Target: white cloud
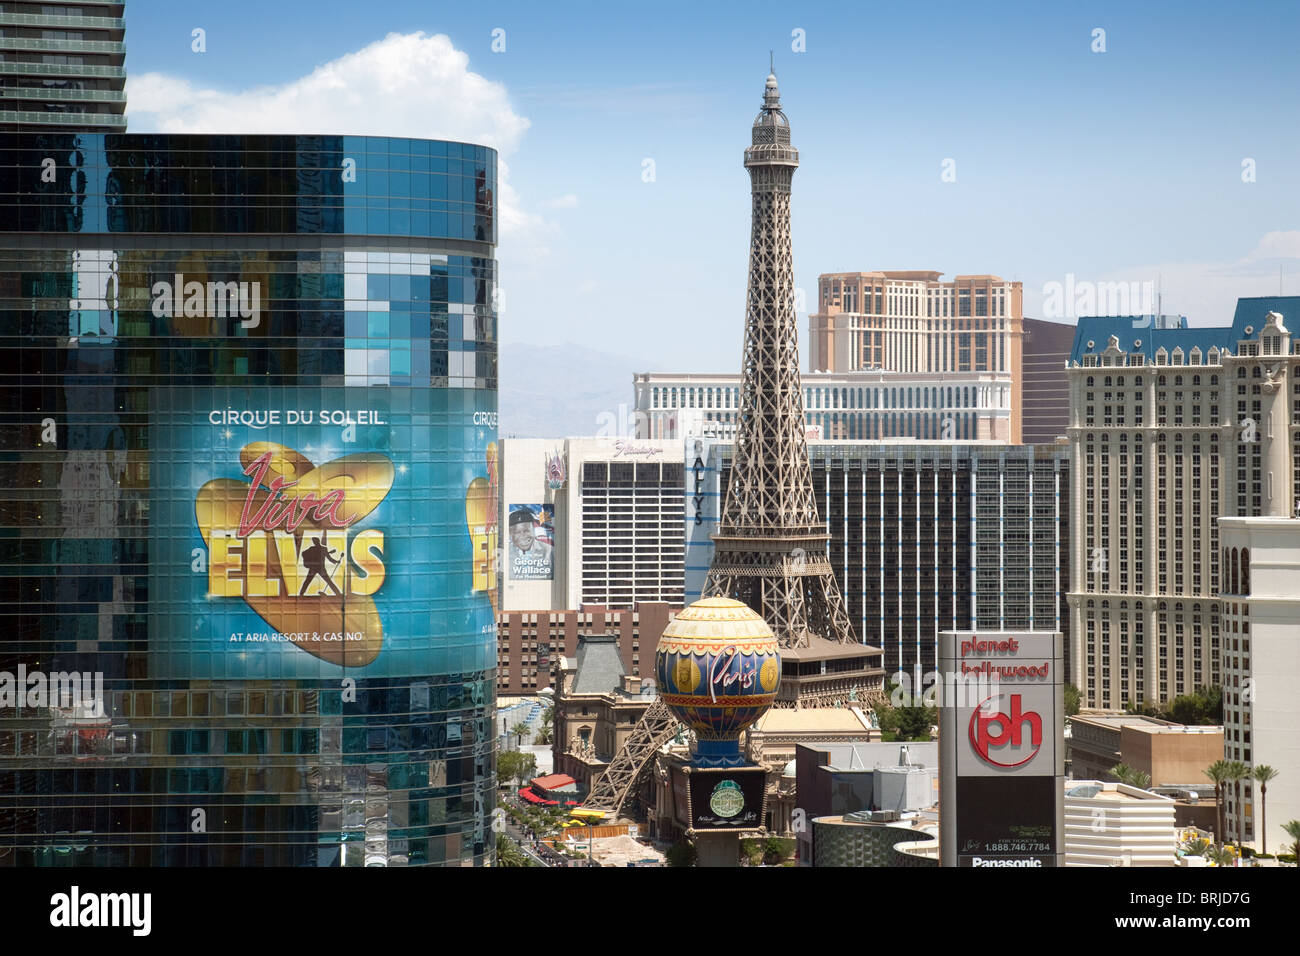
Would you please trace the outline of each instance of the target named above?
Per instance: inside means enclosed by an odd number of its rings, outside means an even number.
[[[152,126],[161,132],[354,134],[460,139],[491,146],[506,154],[514,151],[529,123],[512,109],[505,87],[469,70],[469,55],[456,49],[446,35],[395,34],[319,66],[306,76],[281,85],[231,92],[196,88],[188,82],[150,72],[131,79],[127,93],[132,126]]]
[[[1264,235],[1246,259],[1252,260],[1265,259],[1295,259],[1300,258],[1300,230],[1275,230]]]
[[[541,203],[543,207],[555,209],[565,209],[576,208],[579,204],[579,200],[576,194],[569,193],[562,196],[546,200]]]
[[[455,48],[447,35],[394,34],[319,66],[306,76],[278,85],[231,91],[195,87],[187,80],[152,72],[128,79],[129,128],[139,132],[196,133],[266,133],[387,136],[454,140],[486,145],[498,150],[500,238],[510,254],[533,259],[548,254],[547,242],[555,233],[555,227],[539,215],[527,212],[508,180],[507,157],[517,150],[530,121],[513,110],[506,87],[469,70],[469,55]]]

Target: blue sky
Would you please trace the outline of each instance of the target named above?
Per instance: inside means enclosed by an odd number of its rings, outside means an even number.
[[[948,274],[990,272],[1025,282],[1027,315],[1038,315],[1045,282],[1161,279],[1165,311],[1186,313],[1193,324],[1228,324],[1236,296],[1277,293],[1300,294],[1300,63],[1294,51],[1300,16],[1296,3],[807,4],[777,3],[556,4],[225,0],[218,4],[131,0],[126,9],[131,130],[202,128],[248,121],[249,128],[456,136],[501,146],[509,188],[502,232],[503,342],[558,345],[570,341],[641,359],[646,370],[727,371],[739,363],[749,222],[748,181],[741,162],[772,49],[801,164],[793,185],[796,282],[813,302],[819,272],[864,269],[936,269]],[[449,45],[381,43],[388,33],[446,35]],[[191,52],[191,30],[206,30],[207,52]],[[300,82],[315,73],[317,94],[298,96]],[[942,163],[955,160],[956,182],[941,182]],[[491,51],[495,28],[505,30],[505,52]],[[642,182],[643,160],[654,159],[655,181]],[[1105,30],[1105,53],[1092,52],[1096,28]],[[1245,159],[1254,159],[1255,182],[1241,181]],[[795,29],[804,31],[806,51],[791,51]],[[404,77],[375,80],[375,63]],[[326,96],[318,90],[336,80],[342,91]],[[347,58],[376,43],[368,59]]]

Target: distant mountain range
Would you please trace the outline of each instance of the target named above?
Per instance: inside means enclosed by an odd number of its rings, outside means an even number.
[[[651,371],[646,360],[596,351],[569,343],[556,346],[506,344],[499,347],[499,437],[556,438],[625,434],[632,428],[634,406],[633,373]]]

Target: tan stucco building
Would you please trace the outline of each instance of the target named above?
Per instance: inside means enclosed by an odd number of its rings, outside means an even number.
[[[1204,787],[1208,782],[1203,772],[1210,764],[1223,757],[1223,727],[1183,725],[1147,716],[1124,715],[1078,715],[1070,718],[1069,756],[1072,778],[1108,780],[1111,768],[1120,763],[1150,774],[1152,787]]]

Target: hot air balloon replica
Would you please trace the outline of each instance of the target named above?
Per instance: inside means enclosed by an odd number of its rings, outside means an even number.
[[[675,617],[662,634],[656,653],[656,669],[660,698],[673,715],[694,732],[697,743],[688,766],[674,766],[672,774],[685,776],[673,788],[689,797],[683,821],[698,850],[700,866],[737,866],[740,834],[763,830],[765,807],[764,769],[748,762],[740,748],[740,736],[774,703],[779,687],[781,668],[778,641],[763,619],[745,604],[729,598],[711,597],[695,602]]]
[[[698,743],[692,762],[697,767],[738,767],[747,765],[739,747],[740,736],[770,707],[777,695],[781,671],[778,641],[762,618],[746,605],[733,599],[716,597],[699,600],[680,613],[666,628],[657,647],[656,670],[661,699],[674,715],[695,733]]]

